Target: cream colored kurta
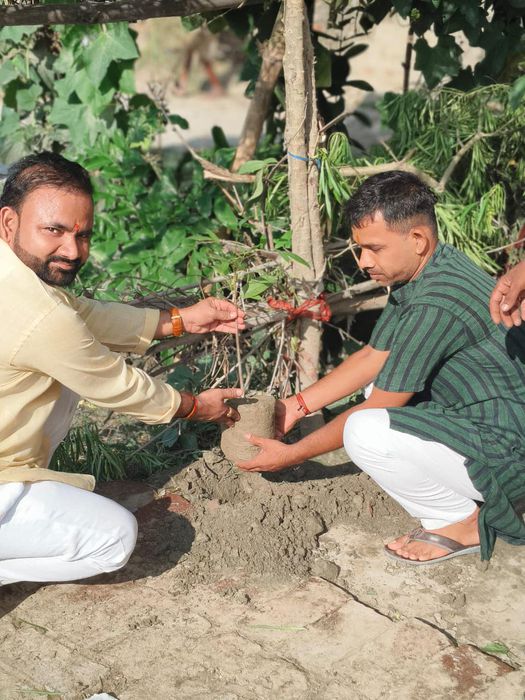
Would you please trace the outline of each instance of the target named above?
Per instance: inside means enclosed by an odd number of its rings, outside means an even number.
[[[152,341],[159,319],[159,311],[74,297],[62,289],[46,285],[16,256],[5,242],[0,239],[0,321],[2,328],[0,347],[0,482],[54,480],[93,490],[95,482],[93,476],[58,472],[47,469],[54,449],[64,434],[79,396],[99,406],[132,416],[146,423],[157,424],[169,422],[179,407],[181,395],[170,386],[127,364],[120,352],[142,354]]]

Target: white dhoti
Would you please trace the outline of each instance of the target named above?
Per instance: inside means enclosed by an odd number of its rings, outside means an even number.
[[[33,483],[0,483],[0,585],[22,581],[41,582],[73,581],[116,570],[125,565],[135,546],[137,535],[137,524],[134,516],[119,504],[86,490],[55,481],[42,481]],[[68,431],[79,396],[64,388],[45,426],[45,433],[51,445],[50,456]]]
[[[473,513],[476,507],[475,501],[483,501],[482,495],[477,491],[468,475],[464,457],[443,444],[424,440],[412,435],[391,429],[387,409],[364,409],[350,415],[344,427],[344,446],[349,456],[356,465],[367,474],[412,516],[419,519],[424,529],[438,529],[463,520]]]

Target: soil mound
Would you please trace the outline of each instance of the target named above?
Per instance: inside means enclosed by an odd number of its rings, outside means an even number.
[[[280,474],[255,474],[242,472],[224,459],[218,450],[205,452],[202,457],[168,480],[156,485],[187,500],[191,505],[184,514],[194,529],[195,536],[190,549],[183,545],[177,568],[180,585],[187,586],[240,572],[244,574],[267,574],[277,579],[309,574],[318,549],[318,538],[336,523],[397,515],[396,507],[372,481],[349,463],[326,467],[318,462],[310,462]]]

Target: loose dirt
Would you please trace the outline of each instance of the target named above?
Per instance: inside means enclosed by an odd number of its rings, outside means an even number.
[[[266,475],[238,471],[217,451],[208,451],[197,461],[168,481],[164,489],[178,494],[192,504],[187,516],[198,534],[189,552],[179,559],[179,580],[182,587],[203,581],[209,581],[239,570],[249,574],[266,574],[285,581],[290,575],[303,576],[309,574],[317,554],[318,538],[337,522],[356,522],[363,520],[395,518],[397,508],[364,474],[355,474],[355,469],[347,463],[332,467],[310,462],[284,474]]]
[[[523,700],[525,651],[525,592],[522,581],[525,550],[499,542],[489,567],[474,557],[459,558],[435,567],[412,568],[389,561],[382,552],[383,541],[414,526],[414,522],[365,475],[358,472],[340,452],[285,473],[271,476],[240,473],[215,449],[176,473],[157,474],[148,484],[113,482],[99,489],[135,511],[139,524],[139,542],[127,566],[118,573],[81,583],[44,586],[21,584],[0,588],[0,700],[24,700],[38,695],[56,700],[83,700],[100,691],[122,700],[218,699],[223,700],[376,700],[393,699]]]

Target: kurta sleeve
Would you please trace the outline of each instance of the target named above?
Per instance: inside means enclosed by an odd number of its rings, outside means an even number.
[[[397,323],[397,314],[398,308],[389,300],[376,323],[369,342],[369,345],[375,349],[381,351],[389,350],[391,346]]]
[[[60,290],[66,304],[76,311],[84,321],[95,337],[110,349],[116,352],[129,352],[137,354],[143,354],[152,342],[158,324],[160,312],[155,309],[136,308],[129,305],[115,302],[103,302],[82,297],[76,297],[64,291]]]
[[[390,347],[390,354],[374,383],[379,389],[395,392],[418,392],[423,390],[427,381],[437,368],[464,345],[465,331],[462,322],[445,309],[429,305],[413,305],[400,315]]]
[[[111,351],[95,337],[90,327],[73,309],[63,304],[58,304],[34,320],[11,354],[10,363],[13,367],[42,373],[52,377],[75,393],[101,407],[130,415],[147,423],[165,423],[170,421],[180,404],[180,394],[169,385],[148,375],[143,371],[127,364],[121,355]]]

